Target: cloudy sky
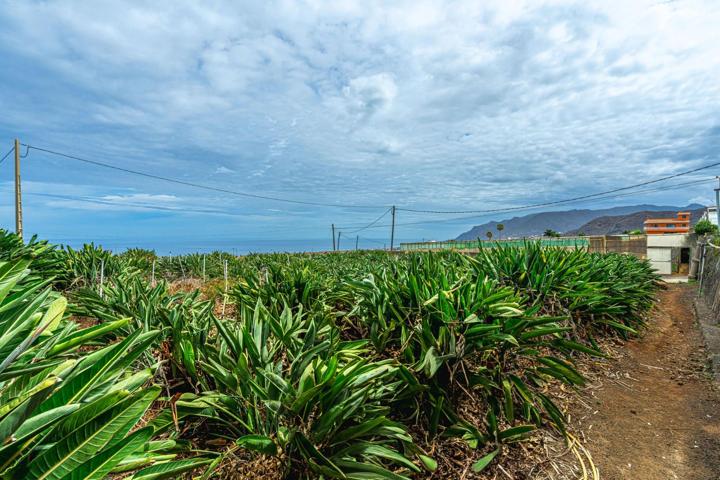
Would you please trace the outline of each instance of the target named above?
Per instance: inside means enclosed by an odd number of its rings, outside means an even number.
[[[138,171],[229,191],[331,206],[282,202],[174,184],[105,168],[32,149],[22,163],[26,231],[71,244],[90,239],[112,246],[147,245],[162,249],[201,249],[223,242],[240,248],[329,245],[331,222],[348,233],[377,219],[391,204],[406,209],[452,211],[500,209],[563,199],[617,188],[718,162],[720,142],[720,3],[713,1],[609,1],[595,2],[483,1],[429,2],[415,0],[404,2],[82,2],[0,1],[0,156],[10,149],[15,136],[30,145]],[[720,167],[659,184],[653,191],[568,204],[561,208],[588,208],[640,203],[679,205],[712,199],[712,182],[673,189],[680,182],[713,178]],[[448,239],[487,219],[532,213],[525,211],[456,220],[468,216],[397,211],[398,235],[401,240]],[[12,229],[12,156],[0,166],[0,225]],[[367,247],[388,241],[387,216],[359,234]]]

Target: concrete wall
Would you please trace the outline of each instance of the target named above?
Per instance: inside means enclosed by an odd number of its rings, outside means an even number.
[[[647,235],[647,248],[656,247],[679,247],[694,248],[697,243],[697,236],[694,234],[666,234],[662,235]]]
[[[677,272],[680,261],[680,248],[690,248],[690,259],[694,256],[697,245],[697,236],[694,234],[666,234],[664,235],[647,235],[647,257],[652,267],[661,275],[670,275]]]
[[[672,274],[672,248],[666,247],[647,247],[647,258],[653,268],[661,275],[668,275]]]

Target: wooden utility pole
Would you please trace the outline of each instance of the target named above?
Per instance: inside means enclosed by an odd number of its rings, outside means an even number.
[[[392,251],[394,247],[395,226],[396,208],[393,204],[391,211],[392,213],[392,223],[391,232],[390,247],[390,251]]]
[[[20,173],[20,141],[16,137],[14,147],[15,145],[15,202],[16,224],[16,233],[21,240],[23,236],[22,207],[21,180]]]
[[[331,225],[332,229],[332,233],[333,247],[333,251],[336,251],[336,244],[335,229],[335,225],[333,224]]]

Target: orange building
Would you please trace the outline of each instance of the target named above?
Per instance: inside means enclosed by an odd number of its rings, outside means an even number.
[[[690,222],[691,212],[678,212],[676,218],[668,218],[646,219],[644,222],[644,232],[648,235],[679,233],[689,233],[690,229]]]

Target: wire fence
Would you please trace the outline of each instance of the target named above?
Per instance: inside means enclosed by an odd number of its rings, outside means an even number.
[[[543,246],[553,246],[579,248],[589,247],[590,243],[589,239],[584,237],[563,237],[559,238],[525,239],[491,240],[457,241],[425,242],[401,243],[400,248],[403,251],[444,250],[477,250],[483,248],[492,248],[500,245],[505,246],[517,246],[522,247],[528,240],[536,242],[540,242]]]
[[[640,258],[646,258],[647,242],[645,235],[607,235],[603,236],[568,237],[550,238],[497,239],[466,241],[417,242],[409,243],[401,243],[400,247],[401,251],[420,251],[457,250],[473,252],[483,248],[493,248],[497,246],[523,246],[526,241],[539,242],[542,246],[572,248],[587,248],[590,252],[603,253],[613,252],[631,254]]]

